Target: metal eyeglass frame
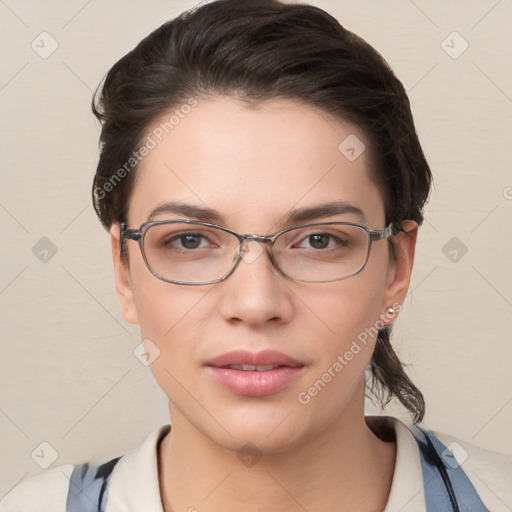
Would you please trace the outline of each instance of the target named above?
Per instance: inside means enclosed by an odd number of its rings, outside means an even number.
[[[388,238],[396,235],[404,229],[398,229],[391,223],[381,230],[373,230],[362,224],[347,222],[323,222],[299,225],[284,229],[273,235],[267,236],[252,234],[240,234],[226,227],[206,222],[182,219],[184,220],[177,220],[149,221],[144,223],[137,229],[127,228],[126,222],[121,222],[121,231],[120,235],[121,257],[123,253],[125,240],[133,240],[138,242],[144,262],[151,273],[160,280],[171,283],[190,286],[215,284],[228,278],[235,270],[242,258],[242,248],[248,241],[254,241],[270,245],[269,257],[274,267],[287,277],[296,281],[317,283],[338,281],[354,276],[363,270],[369,259],[372,242]],[[149,264],[144,251],[144,237],[149,228],[156,225],[171,224],[175,223],[197,225],[219,229],[235,236],[240,241],[233,266],[229,272],[219,279],[203,282],[191,282],[172,280],[158,274]],[[316,281],[299,279],[292,277],[282,270],[273,258],[272,247],[278,237],[289,231],[300,228],[319,226],[320,225],[347,225],[362,228],[368,234],[368,245],[366,259],[358,270],[346,276],[334,279]]]

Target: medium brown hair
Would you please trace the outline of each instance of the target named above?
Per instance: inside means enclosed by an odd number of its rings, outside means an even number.
[[[384,201],[386,221],[398,227],[408,218],[422,224],[424,206],[431,186],[431,173],[419,142],[405,89],[381,55],[361,38],[341,26],[337,20],[319,8],[304,4],[284,4],[277,0],[217,0],[185,13],[156,29],[113,66],[94,95],[92,109],[102,125],[100,139],[101,151],[93,186],[94,207],[103,225],[108,228],[115,222],[125,221],[141,149],[150,126],[165,113],[196,98],[220,95],[235,97],[250,104],[278,98],[293,99],[315,107],[337,118],[349,121],[362,130],[368,140],[372,176],[379,186]],[[425,408],[423,396],[406,374],[390,343],[390,327],[382,327],[379,332],[370,366],[371,376],[369,388],[384,405],[395,397],[412,413],[415,423],[422,420]]]

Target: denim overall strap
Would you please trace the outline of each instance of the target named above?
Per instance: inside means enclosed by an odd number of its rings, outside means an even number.
[[[92,466],[88,463],[76,465],[71,475],[66,505],[66,512],[104,512],[108,495],[108,484],[113,470],[120,457],[98,466]]]
[[[427,512],[488,512],[466,474],[458,463],[450,450],[445,446],[431,433],[417,426],[409,427],[418,442],[424,485],[424,489]]]

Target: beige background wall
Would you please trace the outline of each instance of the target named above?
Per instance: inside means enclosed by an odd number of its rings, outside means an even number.
[[[121,320],[113,285],[108,239],[95,217],[88,197],[97,157],[98,126],[89,110],[91,92],[112,64],[155,27],[195,4],[186,0],[116,1],[83,0],[42,2],[7,0],[0,2],[0,30],[2,45],[0,80],[0,157],[1,161],[0,224],[1,228],[0,313],[2,349],[0,410],[1,468],[0,494],[5,494],[14,484],[45,466],[122,454],[140,442],[154,428],[168,421],[166,402],[149,371],[132,353],[140,340],[136,330]],[[436,185],[419,240],[411,293],[397,326],[395,344],[404,360],[411,363],[410,373],[427,398],[426,425],[491,449],[511,453],[512,387],[511,383],[512,255],[512,100],[511,51],[512,1],[506,0],[455,1],[412,0],[358,1],[317,0],[312,3],[332,12],[345,26],[366,38],[386,57],[408,89],[420,137],[434,173]]]

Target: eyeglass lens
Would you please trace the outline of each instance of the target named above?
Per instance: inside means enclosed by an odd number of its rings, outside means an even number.
[[[208,282],[220,279],[229,273],[235,265],[238,258],[237,254],[240,243],[237,237],[231,233],[217,228],[187,223],[154,224],[145,231],[143,241],[143,251],[148,265],[155,274],[167,280],[194,283]],[[325,225],[294,228],[281,234],[275,241],[272,251],[274,262],[284,274],[294,279],[315,282],[335,280],[350,276],[359,271],[366,262],[369,248],[369,239],[367,231],[360,226],[343,224]]]

